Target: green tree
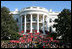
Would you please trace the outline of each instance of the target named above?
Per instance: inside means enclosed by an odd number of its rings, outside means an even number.
[[[57,36],[61,36],[62,34],[62,39],[66,42],[71,42],[71,10],[67,9],[63,9],[61,12],[60,14],[59,12],[58,19],[55,19],[55,22],[59,23],[55,25],[53,26],[56,27],[57,35]]]
[[[19,36],[17,32],[18,30],[17,24],[13,17],[12,18],[12,14],[9,14],[10,12],[8,8],[6,7],[1,7],[1,39],[8,39],[9,36],[13,37],[14,35],[18,35]],[[15,36],[15,38],[16,38],[16,37]],[[12,39],[13,39],[13,38],[12,37]]]

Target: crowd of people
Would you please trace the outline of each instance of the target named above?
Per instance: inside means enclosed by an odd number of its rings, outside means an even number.
[[[22,35],[24,36],[18,39],[20,40],[17,41],[13,40],[8,42],[4,41],[1,41],[1,48],[65,48],[64,44],[60,45],[59,43],[60,42],[52,39],[54,38],[50,37],[45,36],[47,35],[39,34],[30,34],[26,35]],[[68,46],[67,48],[69,48]],[[19,41],[19,42],[18,43],[18,41]]]

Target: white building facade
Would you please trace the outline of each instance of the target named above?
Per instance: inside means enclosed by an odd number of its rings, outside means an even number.
[[[17,10],[19,9],[15,9],[15,11],[10,12],[11,15],[12,13],[14,18],[17,22],[17,24],[19,28],[19,32],[24,31],[23,35],[24,34],[29,33],[40,33],[40,30],[44,31],[43,32],[43,34],[45,34],[45,30],[49,31],[50,26],[51,27],[53,32],[57,32],[55,30],[57,29],[53,27],[53,24],[55,24],[54,20],[58,18],[57,15],[61,12],[52,12],[51,8],[49,11],[47,9],[40,7],[27,7],[25,8],[24,8],[19,11]]]

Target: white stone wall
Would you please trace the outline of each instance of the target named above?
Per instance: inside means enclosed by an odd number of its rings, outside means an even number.
[[[48,26],[47,30],[49,31],[50,27],[51,27],[53,32],[56,32],[56,28],[53,28],[53,25],[57,23],[54,22],[54,20],[59,18],[56,16],[60,13],[59,12],[55,13],[57,12],[51,12],[53,11],[49,12],[49,14],[47,20],[48,24],[47,22],[47,28]],[[51,23],[50,21],[51,18]]]

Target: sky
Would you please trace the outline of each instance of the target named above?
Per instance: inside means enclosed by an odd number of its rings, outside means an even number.
[[[34,6],[43,7],[49,10],[48,11],[50,10],[48,9],[52,9],[52,11],[60,12],[61,11],[65,8],[67,9],[71,9],[71,1],[1,1],[1,7],[4,6],[10,9],[10,11],[14,11],[17,7],[19,11],[20,10],[22,9],[22,8]]]

